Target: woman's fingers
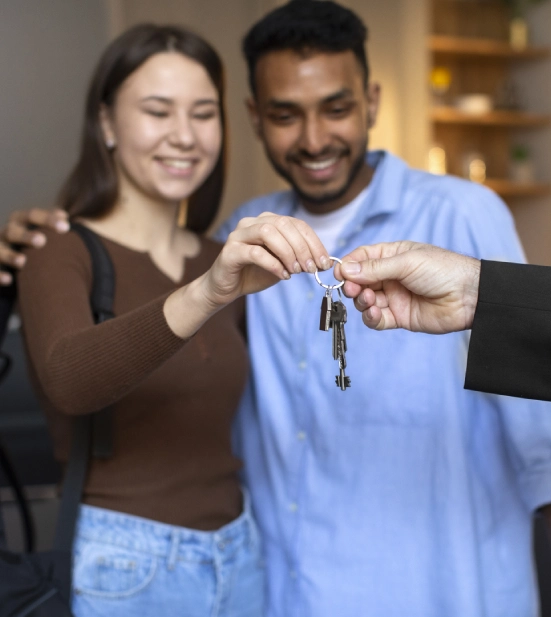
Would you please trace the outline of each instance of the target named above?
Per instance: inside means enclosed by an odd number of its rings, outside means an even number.
[[[275,257],[263,247],[259,245],[246,247],[247,257],[244,261],[245,263],[255,265],[272,274],[279,279],[283,280],[287,280],[291,277],[289,271],[281,264],[280,260]]]
[[[240,266],[244,266],[248,263],[254,263],[258,265],[258,259],[260,255],[271,255],[270,264],[277,262],[281,274],[286,278],[284,272],[289,275],[300,270],[294,250],[282,234],[275,227],[262,223],[238,229],[230,234],[227,244],[228,249],[238,261]]]
[[[315,234],[307,224],[290,217],[278,216],[271,213],[266,213],[254,218],[243,219],[230,237],[234,241],[260,245],[265,247],[278,258],[289,273],[298,273],[302,271],[313,273],[318,269],[325,269],[331,265],[327,252]]]

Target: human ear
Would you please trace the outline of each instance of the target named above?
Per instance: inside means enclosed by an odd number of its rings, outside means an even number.
[[[381,92],[381,87],[379,83],[375,82],[370,82],[367,87],[365,92],[367,107],[368,129],[372,129],[376,122],[379,108]]]
[[[108,107],[103,103],[100,108],[99,115],[99,121],[101,129],[104,142],[108,150],[112,150],[116,145],[116,141],[111,118],[111,113]]]
[[[262,138],[262,133],[259,112],[257,103],[253,96],[249,96],[245,101],[245,103],[253,129],[257,137],[260,139]]]

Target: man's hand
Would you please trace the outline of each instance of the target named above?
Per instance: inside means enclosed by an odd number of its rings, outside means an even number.
[[[67,213],[62,210],[31,209],[26,211],[17,211],[12,213],[5,228],[0,231],[0,268],[5,267],[19,269],[25,265],[25,256],[13,247],[32,247],[39,248],[45,245],[46,237],[40,232],[40,228],[52,229],[61,233],[68,231],[70,227]],[[0,270],[0,286],[10,285],[12,281],[12,276],[8,271]]]
[[[345,279],[344,294],[354,299],[355,306],[361,312],[364,323],[370,328],[379,330],[399,328],[435,334],[439,334],[467,329],[471,327],[478,298],[480,267],[479,260],[429,245],[406,241],[360,247],[344,257],[342,266],[336,265],[335,276]]]

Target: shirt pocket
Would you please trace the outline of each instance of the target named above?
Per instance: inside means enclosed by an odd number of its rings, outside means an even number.
[[[154,579],[157,567],[157,561],[154,556],[112,545],[104,544],[97,542],[79,542],[80,546],[75,552],[73,571],[73,585],[75,594],[87,594],[108,599],[128,598],[145,590]]]

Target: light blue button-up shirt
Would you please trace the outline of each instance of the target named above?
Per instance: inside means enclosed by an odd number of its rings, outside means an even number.
[[[375,332],[368,330],[348,299],[347,358],[352,387],[343,392],[334,385],[337,365],[331,355],[331,334],[319,331],[320,304],[324,293],[310,274],[301,274],[247,299],[248,331],[253,374],[241,405],[236,428],[237,446],[245,462],[245,479],[263,535],[267,560],[269,617],[534,617],[538,611],[531,547],[531,513],[551,500],[551,407],[545,403],[477,393],[463,389],[468,333],[434,336],[402,331]],[[339,240],[338,257],[363,244],[406,239],[427,242],[484,259],[524,260],[510,214],[500,199],[487,189],[455,178],[434,176],[411,168],[389,153],[372,152],[368,162],[377,169],[362,206]],[[280,192],[253,200],[237,210],[218,235],[222,240],[242,217],[269,211],[292,216],[297,204],[293,192]]]

